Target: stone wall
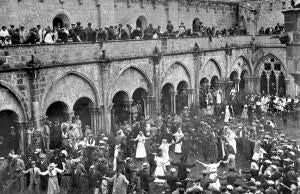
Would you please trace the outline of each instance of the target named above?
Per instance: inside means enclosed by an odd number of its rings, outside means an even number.
[[[1,0],[0,3],[1,10],[0,15],[0,24],[8,26],[13,23],[16,27],[25,26],[27,30],[39,24],[44,27],[48,26],[52,27],[54,17],[62,13],[61,17],[67,24],[81,22],[82,26],[86,27],[88,22],[92,23],[94,27],[109,25],[115,25],[120,23],[124,24],[131,24],[134,28],[139,17],[144,17],[146,24],[152,23],[155,27],[159,24],[164,30],[168,20],[172,21],[176,30],[181,22],[185,23],[186,27],[191,29],[193,20],[198,17],[205,25],[219,29],[232,27],[237,22],[237,3],[216,2],[202,3],[197,5],[184,5],[176,1],[157,1],[154,6],[151,1],[144,0],[142,5],[140,1],[131,0],[131,4],[124,0],[76,0],[72,1],[58,0],[49,1],[44,0],[40,1],[30,0]]]
[[[153,40],[111,41],[104,43],[102,49],[98,43],[93,44],[87,43],[44,45],[28,45],[4,47],[0,49],[0,57],[5,63],[1,65],[0,78],[0,99],[10,98],[7,108],[11,109],[17,113],[22,120],[30,120],[35,117],[44,118],[48,107],[54,102],[61,101],[67,105],[69,113],[73,111],[74,105],[78,99],[85,97],[89,99],[98,112],[98,116],[93,125],[97,130],[104,129],[110,131],[110,114],[114,95],[121,90],[127,94],[130,101],[136,89],[143,88],[148,93],[148,97],[159,98],[163,86],[168,83],[172,85],[175,91],[181,81],[186,82],[190,90],[197,90],[200,86],[200,81],[203,77],[210,81],[215,75],[219,80],[227,80],[232,72],[236,71],[240,75],[243,70],[247,71],[250,77],[259,77],[257,71],[266,57],[277,57],[285,67],[286,63],[286,49],[284,45],[279,44],[278,39],[270,39],[270,36],[258,36],[254,39],[250,36],[240,36],[238,37],[223,37],[219,38],[213,37],[212,42],[207,38],[196,38]],[[25,66],[31,59],[32,54],[43,65],[38,74],[37,79],[33,79],[30,68]],[[161,59],[157,67],[153,61],[153,52],[156,46],[161,53]],[[99,60],[103,50],[106,51],[105,61]],[[195,42],[199,45],[200,50],[195,52]],[[290,87],[294,85],[292,78]],[[158,83],[154,84],[157,78]],[[161,100],[157,100],[158,105]]]

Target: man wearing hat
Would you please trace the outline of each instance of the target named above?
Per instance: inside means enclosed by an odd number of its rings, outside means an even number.
[[[124,169],[124,174],[126,178],[129,182],[130,185],[131,182],[133,177],[134,169],[132,162],[132,159],[129,157],[128,156],[125,160]]]
[[[165,176],[158,176],[155,178],[162,179],[166,180],[167,183],[170,188],[171,192],[175,191],[176,189],[176,183],[181,181],[179,179],[176,175],[176,170],[175,168],[171,168],[170,170],[170,174]]]
[[[88,178],[88,186],[90,187],[88,187],[90,191],[90,194],[97,194],[101,193],[100,190],[102,182],[102,179],[103,175],[96,169],[94,165],[91,165],[89,169]]]
[[[150,182],[154,181],[155,178],[150,175],[148,171],[149,164],[148,163],[144,163],[141,170],[137,172],[137,176],[141,177],[140,178],[140,182],[141,190],[145,191],[146,193],[150,193]]]
[[[43,172],[49,169],[48,168],[49,163],[47,159],[47,156],[46,155],[41,153],[40,155],[39,153],[39,158],[36,163],[38,168]],[[47,186],[48,178],[47,176],[42,176],[41,178],[40,185],[41,183],[41,188],[43,191],[47,190]]]
[[[40,172],[41,172],[39,168],[37,166],[36,168],[36,163],[37,162],[33,161],[31,163],[31,168],[30,168],[25,171],[22,172],[25,174],[31,173],[30,174],[29,187],[28,189],[30,193],[34,193],[34,190],[37,194],[41,191],[39,191],[40,187]]]
[[[22,173],[25,168],[25,164],[23,160],[22,160],[20,155],[13,155],[12,160],[12,165],[11,167],[13,171],[13,174],[11,175],[16,175],[17,177],[17,185],[21,192],[21,193],[25,191],[25,178],[23,173],[22,175]]]

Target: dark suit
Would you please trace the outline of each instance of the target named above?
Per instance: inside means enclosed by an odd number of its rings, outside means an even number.
[[[29,189],[28,189],[30,193],[34,193],[33,190],[34,188],[35,193],[39,193],[40,183],[40,169],[37,167],[33,168],[31,168],[25,171],[24,170],[24,174],[30,173],[30,180]]]
[[[103,176],[99,171],[95,170],[91,172],[90,171],[88,178],[88,182],[90,193],[94,193],[95,189],[99,189],[101,188],[102,178]]]
[[[154,180],[155,178],[149,175],[146,170],[141,170],[137,172],[137,176],[141,177],[140,178],[140,183],[141,189],[147,192],[148,194],[150,191],[150,182]]]

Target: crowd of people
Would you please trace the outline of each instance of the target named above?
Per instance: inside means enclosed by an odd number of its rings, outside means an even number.
[[[278,22],[275,27],[266,27],[268,28],[261,27],[260,31],[259,29],[259,34],[261,35],[265,35],[278,34],[276,35],[280,34],[283,34],[285,31],[284,25],[280,25]]]
[[[23,26],[16,28],[12,24],[8,30],[7,26],[2,26],[0,33],[0,45],[31,44],[39,44],[44,43],[48,44],[74,42],[94,42],[98,41],[101,42],[109,40],[145,39],[173,38],[186,37],[202,37],[238,35],[246,35],[246,29],[242,29],[237,25],[228,29],[217,30],[213,27],[211,28],[204,25],[201,21],[195,22],[192,30],[186,28],[183,22],[176,28],[170,20],[168,23],[164,31],[159,25],[156,29],[152,24],[144,27],[138,26],[134,29],[128,24],[124,26],[121,24],[113,26],[105,26],[98,28],[93,28],[90,22],[86,28],[84,28],[79,21],[75,24],[71,24],[71,26],[58,24],[51,29],[50,26],[43,28],[39,25],[28,30]]]
[[[162,116],[158,114],[151,118],[142,118],[131,125],[125,122],[120,126],[116,134],[93,134],[89,125],[83,127],[79,117],[61,123],[46,121],[42,129],[38,130],[30,127],[27,134],[27,150],[25,155],[16,154],[13,149],[6,158],[0,158],[0,177],[1,193],[12,193],[16,191],[35,193],[45,192],[49,194],[64,193],[123,194],[138,193],[158,193],[162,192],[175,194],[206,193],[239,194],[239,193],[290,194],[300,193],[300,170],[299,147],[294,140],[288,139],[282,132],[277,118],[286,110],[288,117],[281,117],[285,126],[284,118],[294,118],[299,126],[299,102],[297,98],[270,96],[262,96],[251,94],[244,97],[243,104],[241,108],[234,103],[238,94],[233,89],[228,97],[227,103],[215,104],[214,111],[209,112],[205,115],[195,107],[185,107],[181,114],[167,115]],[[37,142],[33,143],[35,134],[42,134],[41,146],[35,147]],[[249,166],[241,169],[240,158]]]

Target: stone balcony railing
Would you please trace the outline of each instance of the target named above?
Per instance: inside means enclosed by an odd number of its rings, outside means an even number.
[[[78,43],[56,44],[26,45],[14,45],[2,47],[0,49],[0,56],[2,63],[8,64],[10,68],[22,68],[31,58],[32,54],[47,65],[81,63],[93,63],[97,62],[102,54],[102,50],[106,51],[106,57],[112,60],[118,60],[148,57],[151,57],[154,49],[156,46],[163,55],[184,54],[192,53],[196,42],[202,52],[207,52],[217,50],[223,50],[226,48],[250,48],[254,45],[258,46],[263,46],[286,47],[280,43],[278,39],[272,39],[271,36],[256,36],[254,42],[252,36],[230,36],[226,37],[213,37],[211,42],[208,37],[193,38],[171,39],[145,40],[128,40],[124,41],[122,40],[105,42],[102,48],[99,43]]]

